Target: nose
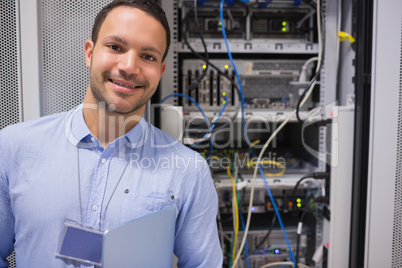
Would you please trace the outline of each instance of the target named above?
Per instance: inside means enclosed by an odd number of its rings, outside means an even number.
[[[123,72],[129,76],[133,75],[137,75],[139,74],[141,69],[140,66],[140,62],[135,53],[130,51],[120,55],[119,61],[117,67],[118,67],[119,71]]]

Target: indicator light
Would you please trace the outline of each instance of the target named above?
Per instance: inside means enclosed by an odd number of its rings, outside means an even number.
[[[287,30],[286,26],[285,28],[284,26],[282,29],[283,32],[286,32]]]
[[[301,205],[300,202],[299,204],[298,202],[297,207],[299,207],[300,209]]]
[[[301,201],[301,199],[299,198],[296,200],[299,204]]]
[[[251,207],[251,211],[254,212],[255,211],[255,207]]]
[[[206,65],[203,65],[202,68],[205,69],[206,69]]]
[[[227,102],[225,100],[221,102],[224,104]]]
[[[222,95],[225,96],[226,96],[226,92],[223,92]]]
[[[224,68],[227,69],[230,67],[227,65],[225,65]]]
[[[286,26],[287,24],[286,20],[285,22],[284,20],[282,23],[283,26]]]
[[[276,249],[274,250],[275,254],[279,254],[280,253],[279,249]]]

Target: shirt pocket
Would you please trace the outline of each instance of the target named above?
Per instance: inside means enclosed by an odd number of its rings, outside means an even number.
[[[121,222],[125,222],[136,219],[138,218],[174,205],[174,196],[172,192],[163,193],[161,192],[140,192],[132,191],[125,196],[123,203],[121,218]]]

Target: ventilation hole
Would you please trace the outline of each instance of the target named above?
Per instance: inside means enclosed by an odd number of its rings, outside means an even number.
[[[399,99],[398,127],[397,144],[397,155],[395,187],[395,194],[394,212],[393,233],[392,256],[392,267],[399,267],[402,262],[402,167],[402,114],[401,116],[402,110],[402,47],[401,45],[400,63],[401,68],[400,69]],[[402,45],[402,21],[401,23],[401,43]]]
[[[18,74],[18,61],[17,38],[16,4],[16,1],[0,1],[0,36],[1,40],[0,53],[1,62],[0,73],[0,130],[8,125],[16,123],[20,121],[20,116],[19,112],[20,108],[20,104]]]

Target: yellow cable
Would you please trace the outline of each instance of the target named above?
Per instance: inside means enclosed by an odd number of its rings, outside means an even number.
[[[257,141],[252,142],[249,147],[250,149],[259,143],[260,143],[260,140],[255,140]]]
[[[230,169],[231,165],[230,162],[227,169],[227,173],[231,181],[233,190],[233,200],[235,208],[235,233],[233,243],[233,248],[232,261],[236,260],[235,259],[235,256],[237,244],[237,240],[239,225],[238,205],[237,202],[236,187],[235,182],[231,174]]]
[[[341,31],[338,32],[338,37],[339,37],[341,42],[347,40],[348,40],[352,43],[356,42],[355,41],[355,38],[349,34],[345,32]]]
[[[217,156],[213,155],[208,158],[213,159],[215,159],[220,161],[222,159]]]
[[[270,160],[265,160],[258,163],[262,164],[273,164],[281,168],[281,171],[277,173],[263,173],[266,175],[272,177],[277,177],[283,175],[285,172],[285,166],[280,163],[276,161]],[[252,166],[253,165],[256,165],[257,163],[256,161],[251,161]]]

